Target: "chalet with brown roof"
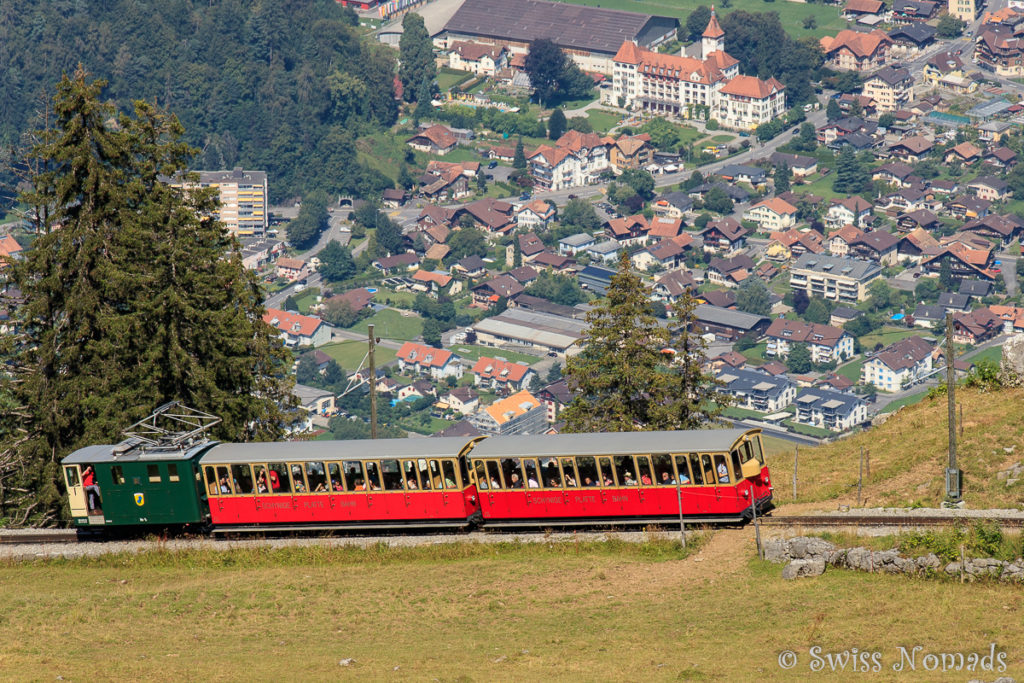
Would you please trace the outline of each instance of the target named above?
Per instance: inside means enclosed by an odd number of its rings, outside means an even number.
[[[487,274],[486,264],[479,255],[472,255],[466,257],[455,263],[452,267],[452,271],[462,276],[475,279],[483,276]]]
[[[404,205],[408,197],[406,191],[403,189],[388,188],[383,191],[382,196],[382,205],[388,208],[398,208]]]
[[[448,291],[449,286],[454,282],[461,292],[461,283],[448,274],[434,271],[427,271],[420,269],[413,274],[411,279],[424,291],[428,292],[435,297],[440,293]],[[456,290],[450,293],[458,293]],[[414,289],[418,288],[414,285]]]
[[[703,230],[699,233],[703,240],[703,250],[708,253],[720,253],[728,255],[744,247],[750,231],[733,218],[728,217],[714,221],[709,221]]]
[[[529,233],[517,235],[517,239],[520,251],[523,261],[528,263],[534,259],[539,253],[545,250],[545,245],[535,233],[529,231]]]
[[[974,179],[967,184],[968,191],[980,199],[994,202],[997,201],[1005,201],[1012,197],[1013,192],[1008,183],[1000,178],[990,175],[985,175]]]
[[[683,234],[683,222],[680,218],[652,217],[649,227],[648,236],[649,241],[660,241],[666,239],[671,239]]]
[[[884,266],[895,266],[898,262],[898,256],[897,247],[901,238],[884,230],[871,230],[863,233],[850,244],[850,255],[856,258],[860,258],[879,263]]]
[[[537,398],[545,405],[547,421],[552,425],[556,422],[561,411],[571,403],[573,399],[573,395],[565,379],[561,379],[549,385],[536,394]]]
[[[474,365],[472,369],[475,386],[505,394],[526,389],[536,374],[528,365],[500,360],[482,355]]]
[[[887,149],[890,155],[908,163],[916,163],[920,161],[930,153],[934,148],[934,142],[922,136],[918,135],[905,138],[894,143]]]
[[[660,276],[655,280],[652,293],[654,299],[667,302],[672,304],[687,291],[696,291],[697,284],[690,273],[676,269]]]
[[[1013,167],[1017,161],[1017,156],[1015,152],[1007,147],[1003,146],[999,146],[986,152],[984,156],[984,162],[989,165],[1001,169],[1008,169]]]
[[[486,308],[491,308],[497,304],[500,298],[508,299],[523,291],[524,287],[515,279],[509,275],[503,274],[475,286],[471,290],[475,305]]]
[[[613,219],[606,224],[606,230],[609,236],[623,246],[642,244],[646,243],[649,227],[646,219],[641,213],[635,215]]]
[[[548,251],[544,251],[537,255],[531,264],[535,267],[550,269],[559,274],[567,274],[573,272],[576,262],[575,260],[564,255],[555,254]]]
[[[902,232],[908,232],[917,228],[922,228],[927,231],[936,229],[940,227],[941,223],[937,216],[931,211],[926,209],[920,209],[913,211],[898,215],[897,220],[898,229]]]
[[[661,240],[651,246],[645,247],[631,256],[631,260],[636,268],[645,270],[652,267],[657,267],[667,269],[675,269],[685,264],[686,256],[693,242],[693,238],[688,233],[673,238]]]
[[[468,415],[479,409],[479,395],[472,387],[464,386],[454,389],[440,398],[438,403],[434,405],[442,411],[450,409],[463,415]]]
[[[447,127],[437,124],[418,132],[405,141],[413,148],[431,154],[443,155],[455,149],[458,140]]]
[[[447,257],[451,250],[447,245],[441,244],[434,244],[429,246],[424,253],[424,258],[433,260],[439,262]]]
[[[525,287],[535,281],[539,275],[539,271],[533,267],[528,265],[524,265],[517,268],[516,267],[506,273]]]
[[[820,254],[825,250],[820,233],[809,230],[798,230],[793,228],[783,231],[772,231],[769,236],[769,242],[765,251],[765,258],[771,261],[780,262],[785,262],[807,253]]]
[[[454,42],[450,45],[449,60],[449,68],[464,71],[469,71],[479,76],[494,76],[498,71],[507,67],[508,63],[509,51],[502,45],[491,45],[469,42]]]
[[[980,308],[968,313],[953,313],[953,339],[955,343],[975,345],[997,336],[1003,330],[1003,321],[988,308]]]
[[[1014,214],[1004,214],[1002,215],[991,215],[969,221],[962,226],[959,230],[990,239],[997,240],[999,245],[1006,249],[1012,242],[1024,233],[1024,220]]]
[[[453,220],[459,221],[461,217],[467,215],[473,219],[476,224],[493,234],[506,234],[515,228],[514,216],[515,212],[514,206],[510,203],[492,198],[486,197],[475,201],[455,210]]]
[[[737,287],[752,274],[756,264],[745,254],[740,254],[728,259],[713,257],[710,261],[706,274],[707,279],[712,283],[729,287]]]
[[[364,308],[371,306],[375,295],[364,288],[357,288],[332,296],[324,301],[325,306],[338,303],[343,303],[348,306],[354,311],[358,311]]]
[[[427,204],[422,208],[420,213],[416,220],[417,225],[424,229],[434,226],[444,226],[447,228],[451,226],[454,214],[454,210],[431,204]]]
[[[520,228],[541,228],[545,227],[557,217],[557,210],[555,205],[544,200],[536,199],[525,204],[516,209],[515,216],[516,225]]]
[[[448,377],[460,378],[463,373],[463,366],[460,358],[448,350],[435,348],[414,342],[407,342],[397,351],[397,358],[400,372],[421,375],[426,375],[435,380],[442,380]]]
[[[452,199],[458,199],[468,196],[471,191],[468,177],[464,173],[461,166],[457,165],[440,166],[431,171],[426,172],[420,179],[421,186],[419,191],[422,196],[431,199],[438,199],[444,197]]]
[[[880,180],[899,187],[910,187],[912,183],[911,178],[914,174],[913,168],[906,164],[899,162],[889,162],[876,169],[872,173],[872,180]]]
[[[972,164],[982,159],[982,150],[970,142],[966,141],[955,146],[946,153],[945,160],[947,164],[956,162],[964,164]]]
[[[276,263],[276,271],[277,277],[293,282],[307,275],[309,270],[305,261],[301,259],[286,257],[280,257]]]
[[[615,168],[620,170],[633,169],[642,169],[651,164],[653,151],[650,141],[650,136],[646,134],[632,136],[622,135],[615,139],[609,137],[605,138],[609,152],[609,163]]]
[[[414,266],[418,266],[420,259],[414,252],[404,252],[391,256],[380,258],[372,262],[372,265],[379,270],[388,275],[400,272],[404,272]]]
[[[945,213],[956,218],[967,219],[984,217],[989,215],[992,202],[975,196],[967,195],[960,195],[946,202],[943,207]]]
[[[746,364],[748,358],[735,351],[731,350],[710,359],[709,363],[711,371],[716,373],[722,369],[733,368],[731,369],[743,368]]]
[[[826,58],[826,64],[832,68],[859,72],[872,70],[885,64],[893,42],[885,33],[876,29],[867,34],[847,29],[840,31],[835,37],[823,36],[819,42]]]
[[[885,7],[883,0],[848,0],[848,1],[842,12],[842,17],[855,20],[867,15],[878,15]]]
[[[977,277],[988,280],[994,280],[997,275],[991,269],[992,254],[990,249],[968,246],[960,241],[940,245],[937,249],[928,250],[922,255],[921,264],[926,271],[937,275],[941,272],[943,261],[949,261],[951,274],[958,278],[966,278]]]
[[[854,353],[854,343],[852,335],[841,329],[826,325],[782,318],[776,318],[765,332],[768,342],[764,355],[782,358],[788,357],[792,343],[803,343],[807,345],[814,363],[825,363],[831,361],[841,361],[852,357]]]

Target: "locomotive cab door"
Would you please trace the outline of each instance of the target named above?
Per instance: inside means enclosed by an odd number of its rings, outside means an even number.
[[[84,517],[88,515],[86,497],[83,482],[82,482],[80,469],[78,465],[66,465],[64,469],[65,482],[67,486],[69,504],[72,517]]]

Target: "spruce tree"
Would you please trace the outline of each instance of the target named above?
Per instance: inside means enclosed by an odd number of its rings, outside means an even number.
[[[217,209],[212,191],[174,189],[164,179],[181,172],[193,151],[180,141],[183,130],[175,118],[139,101],[132,116],[117,115],[113,106],[100,100],[105,81],[88,82],[82,68],[58,84],[50,122],[28,155],[27,167],[38,169],[21,201],[32,209],[38,236],[23,260],[11,267],[11,277],[26,299],[16,313],[20,326],[19,349],[9,367],[14,377],[10,393],[23,417],[14,473],[0,470],[0,486],[25,492],[0,496],[1,514],[21,522],[52,523],[61,513],[59,459],[79,447],[119,440],[121,430],[167,401],[175,399],[223,418],[213,436],[229,441],[279,437],[284,407],[291,406],[287,356],[274,330],[263,322],[262,293],[255,275],[243,268],[236,243],[219,222],[209,218]]]
[[[516,169],[526,169],[527,165],[523,143],[521,137],[517,142],[514,154],[513,167]]]
[[[561,108],[556,108],[552,113],[548,121],[548,137],[552,140],[557,140],[566,132],[567,120]]]
[[[668,407],[667,419],[660,429],[700,429],[720,415],[724,408],[732,404],[732,397],[717,390],[723,384],[704,371],[707,347],[705,340],[697,333],[696,308],[700,303],[690,290],[686,290],[672,306],[678,324],[671,338],[672,347],[676,350],[672,372],[672,400]]]
[[[403,31],[399,44],[400,65],[399,70],[399,77],[403,87],[404,99],[408,102],[418,101],[424,95],[422,84],[426,81],[432,84],[436,77],[436,64],[434,60],[432,41],[421,16],[411,11],[402,20]]]
[[[774,175],[774,186],[775,194],[779,195],[789,191],[791,187],[791,171],[787,164],[781,162],[775,166]]]

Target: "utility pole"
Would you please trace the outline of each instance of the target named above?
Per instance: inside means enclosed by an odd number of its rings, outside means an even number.
[[[371,421],[371,439],[377,439],[377,415],[375,357],[375,347],[376,341],[374,333],[374,324],[368,324],[368,354],[370,397]]]
[[[948,465],[946,471],[946,491],[948,503],[955,504],[961,502],[961,474],[957,466],[956,451],[956,422],[955,384],[956,380],[955,369],[955,358],[953,342],[953,312],[947,312],[946,321],[946,356],[948,412]]]

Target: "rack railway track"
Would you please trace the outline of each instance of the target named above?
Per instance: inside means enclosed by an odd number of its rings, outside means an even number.
[[[900,515],[886,516],[864,515],[800,515],[776,516],[768,515],[759,519],[764,526],[817,527],[893,527],[900,528],[923,527],[951,527],[959,525],[968,525],[978,522],[996,522],[1006,528],[1024,528],[1024,518],[978,517],[931,515]]]

